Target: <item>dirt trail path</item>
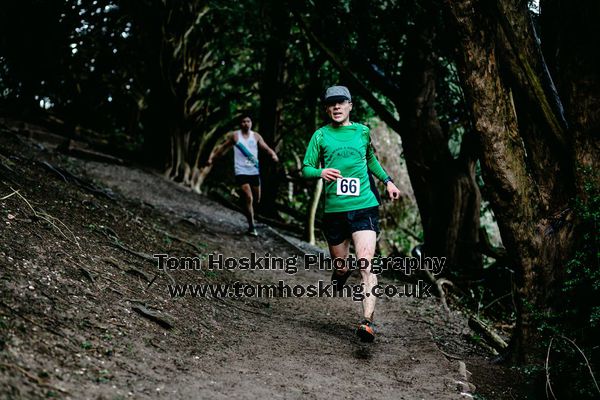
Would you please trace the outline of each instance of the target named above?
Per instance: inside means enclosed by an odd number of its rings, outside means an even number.
[[[400,297],[380,300],[377,309],[378,336],[375,343],[366,345],[356,340],[354,330],[360,316],[360,303],[346,298],[283,298],[269,299],[269,313],[244,315],[234,329],[218,332],[228,348],[199,354],[200,359],[190,360],[190,375],[196,374],[197,380],[185,375],[181,381],[176,379],[165,385],[164,391],[186,395],[197,394],[201,397],[230,398],[232,394],[249,398],[312,398],[453,399],[460,398],[455,381],[458,377],[458,363],[447,359],[437,348],[428,325],[420,316],[443,318],[435,299],[414,299]],[[296,252],[284,243],[277,243],[278,252],[272,247],[265,248],[264,241],[270,232],[263,228],[258,239],[241,236],[245,226],[243,217],[207,199],[202,199],[157,176],[121,167],[90,163],[87,173],[128,196],[180,217],[197,219],[211,227],[219,227],[225,243],[225,254],[239,256],[248,255],[247,250],[262,254],[270,250],[273,255],[286,257]],[[317,284],[318,279],[327,280],[329,273],[325,271],[305,270],[301,264],[297,274],[288,274],[282,271],[236,272],[237,279],[268,283],[282,280],[291,285]]]
[[[128,167],[83,161],[58,155],[15,134],[1,133],[0,138],[0,198],[19,190],[0,202],[0,399],[60,398],[73,399],[186,399],[190,398],[281,399],[464,399],[457,387],[460,357],[474,374],[472,382],[485,388],[485,399],[517,397],[500,395],[491,384],[503,371],[488,365],[481,350],[464,342],[466,323],[458,311],[446,318],[435,298],[386,298],[379,300],[376,312],[378,334],[374,344],[361,344],[353,333],[361,314],[360,303],[347,298],[264,298],[220,299],[189,296],[170,298],[168,283],[275,283],[282,279],[289,285],[306,285],[328,280],[329,271],[305,270],[301,263],[296,275],[278,271],[174,271],[168,274],[158,271],[155,261],[144,256],[159,253],[182,256],[216,253],[236,258],[265,253],[280,257],[297,254],[299,250],[263,226],[257,239],[245,235],[243,216],[164,179],[159,175]],[[113,200],[79,187],[46,166],[44,162],[90,178],[102,186],[111,188],[119,195]],[[167,329],[135,312],[140,305],[169,319],[174,327]],[[30,206],[52,219],[53,224],[32,214]]]

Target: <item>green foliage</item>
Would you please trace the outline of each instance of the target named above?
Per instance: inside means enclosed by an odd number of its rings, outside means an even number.
[[[410,250],[415,246],[414,240],[411,240],[411,237],[405,234],[401,231],[397,231],[396,241],[397,243],[398,248],[400,249],[402,253],[406,254],[410,254]]]
[[[99,371],[98,370],[98,375],[96,378],[96,382],[101,383],[106,383],[110,382],[113,377],[108,370],[104,369],[103,369]]]
[[[598,394],[589,372],[590,366],[596,374],[600,367],[600,350],[597,345],[597,339],[600,334],[600,236],[598,235],[600,223],[600,188],[597,184],[597,172],[589,170],[585,174],[590,178],[585,183],[583,196],[574,200],[573,205],[574,216],[578,219],[580,229],[577,233],[581,238],[573,252],[573,256],[568,263],[561,290],[561,308],[555,312],[534,310],[531,305],[525,305],[531,310],[545,347],[548,348],[552,344],[550,355],[551,380],[555,389],[568,385],[569,389],[568,398],[587,399],[597,398]],[[588,360],[583,357],[580,350]]]
[[[395,212],[393,217],[398,223],[395,232],[394,243],[401,255],[402,254],[411,254],[411,250],[416,246],[424,242],[422,226],[418,220],[418,212],[415,207],[410,207],[410,205],[403,205],[405,206],[395,208],[387,212]],[[381,195],[385,196],[385,192]]]
[[[586,174],[589,178],[584,185],[584,198],[577,198],[574,203],[574,212],[581,222],[581,239],[576,248],[572,259],[567,264],[567,275],[564,281],[563,293],[567,301],[565,312],[568,317],[577,320],[586,314],[587,318],[583,319],[585,324],[579,328],[586,331],[588,322],[593,327],[598,327],[598,310],[600,306],[600,238],[598,234],[600,226],[600,188],[597,184],[597,172],[587,170]]]

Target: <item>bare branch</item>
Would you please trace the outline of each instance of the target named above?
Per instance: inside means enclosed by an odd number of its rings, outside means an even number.
[[[354,90],[360,94],[380,117],[385,122],[398,134],[402,129],[400,122],[372,93],[364,84],[350,67],[332,50],[324,42],[311,28],[305,18],[298,12],[294,10],[293,12],[300,22],[301,26],[309,36],[321,49],[344,75],[349,79]]]

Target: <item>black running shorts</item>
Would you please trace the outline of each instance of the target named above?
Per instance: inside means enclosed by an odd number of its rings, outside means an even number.
[[[379,213],[378,206],[343,212],[325,213],[323,220],[323,228],[328,245],[336,245],[340,244],[347,239],[351,238],[353,232],[364,230],[372,230],[379,234]]]
[[[260,175],[241,175],[241,174],[235,176],[236,183],[240,186],[244,184],[248,184],[252,186],[260,186]]]

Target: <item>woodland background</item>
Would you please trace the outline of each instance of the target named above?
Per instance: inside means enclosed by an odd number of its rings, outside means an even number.
[[[378,248],[384,255],[406,255],[420,243],[424,254],[449,259],[440,286],[452,304],[472,310],[485,320],[506,322],[511,339],[498,360],[516,364],[542,388],[547,378],[544,360],[551,352],[554,364],[550,372],[556,398],[592,398],[599,392],[589,372],[600,367],[600,277],[598,249],[600,134],[600,1],[548,0],[537,2],[501,0],[362,0],[293,2],[288,0],[201,1],[149,0],[70,0],[59,2],[27,0],[5,2],[0,11],[0,110],[3,115],[43,124],[72,140],[87,142],[101,151],[152,167],[192,190],[234,202],[231,160],[226,159],[209,168],[204,162],[225,133],[237,127],[239,114],[252,113],[255,129],[279,152],[281,164],[261,159],[264,186],[261,217],[313,240],[321,240],[318,224],[322,214],[319,183],[300,178],[301,159],[310,136],[325,120],[319,96],[332,84],[347,84],[354,96],[353,120],[371,125],[378,155],[406,194],[398,206],[384,201],[383,223],[386,230]]]

